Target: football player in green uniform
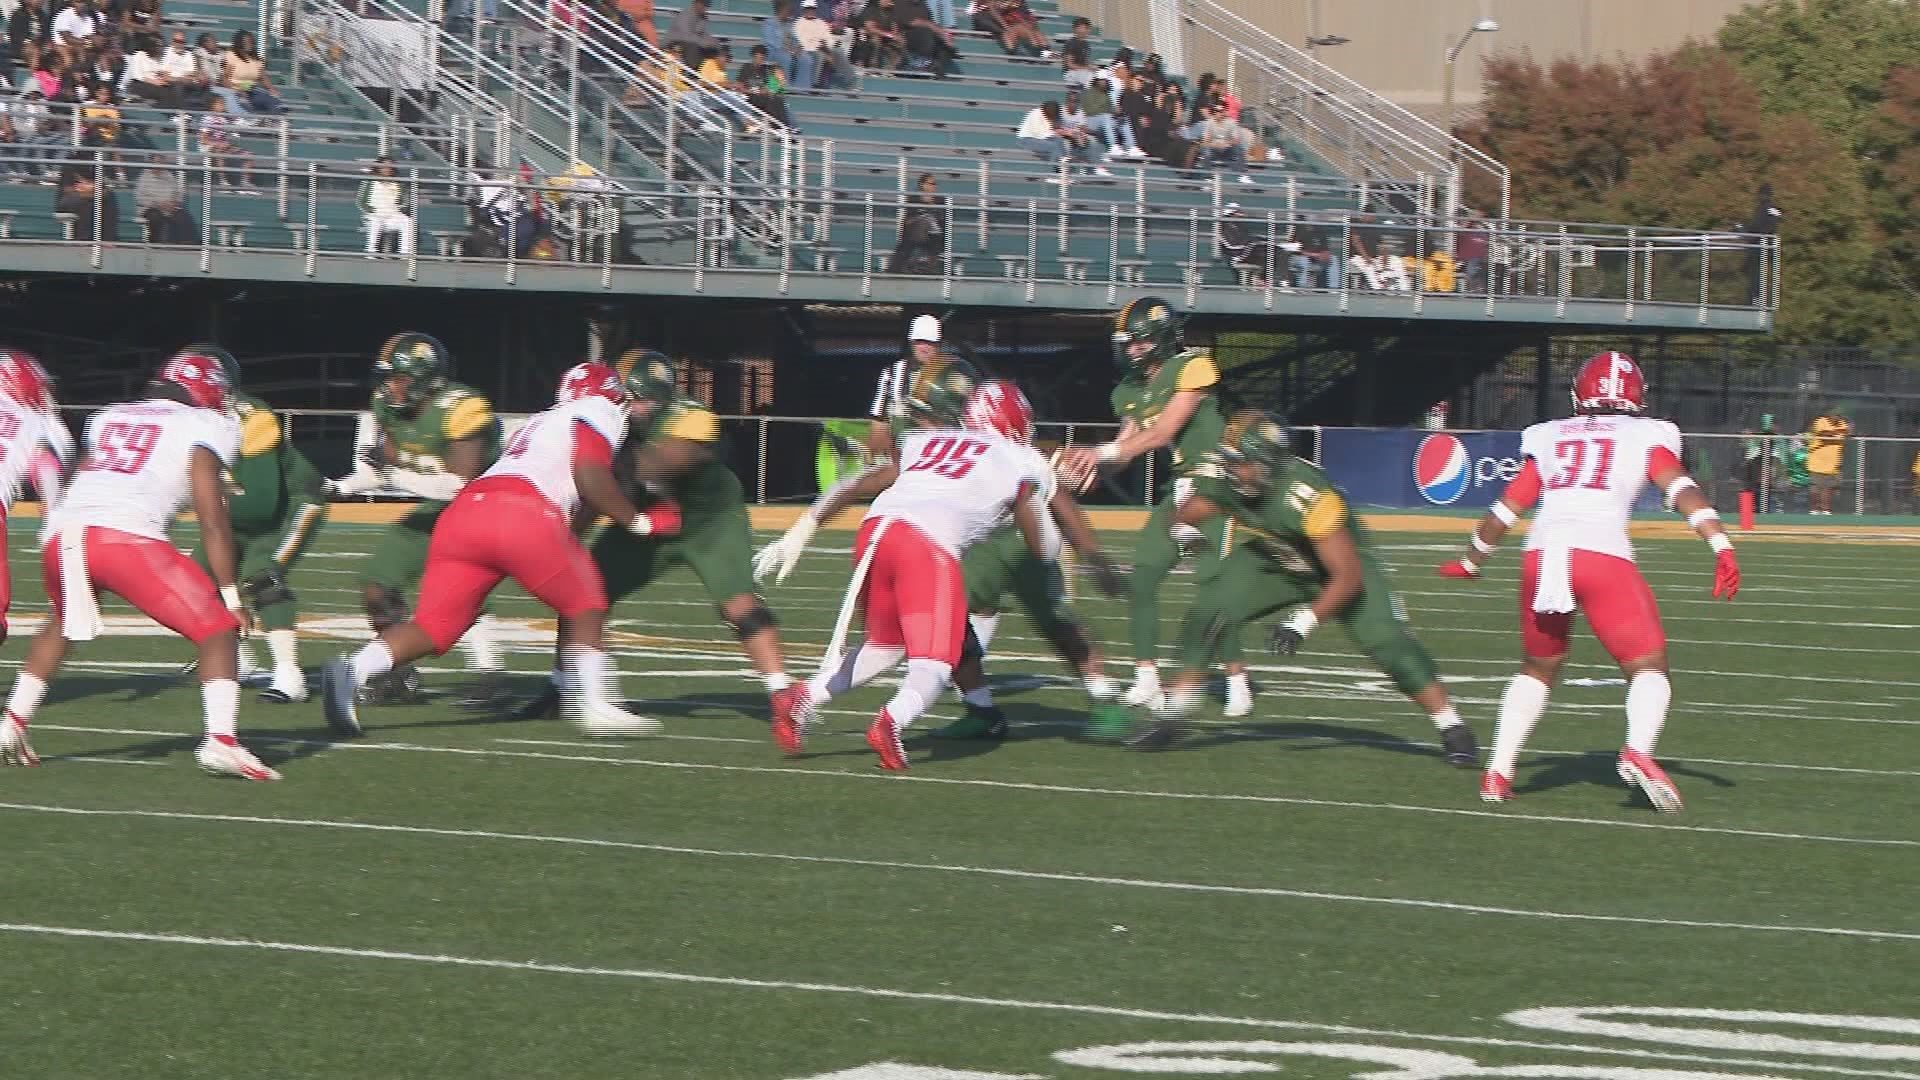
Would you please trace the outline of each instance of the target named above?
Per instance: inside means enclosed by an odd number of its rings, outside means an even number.
[[[447,379],[448,351],[437,339],[419,332],[402,332],[386,341],[375,360],[371,438],[357,448],[355,466],[350,475],[327,483],[330,494],[350,495],[389,485],[423,500],[383,533],[361,575],[363,604],[375,633],[408,620],[407,594],[419,583],[435,521],[461,488],[491,465],[502,450],[501,424],[486,398],[471,388]],[[460,704],[481,707],[497,701],[504,692],[502,659],[490,617],[484,615],[462,640],[478,680]],[[391,673],[383,683],[368,689],[370,703],[405,701],[418,693],[418,674],[410,664]]]
[[[667,504],[678,508],[679,530],[640,536],[625,528],[602,527],[588,547],[602,576],[610,605],[638,593],[677,565],[686,565],[701,582],[723,622],[732,630],[777,708],[793,684],[786,673],[776,617],[756,592],[752,567],[751,529],[741,483],[725,462],[717,418],[705,404],[679,394],[671,359],[648,348],[624,352],[614,365],[634,399],[630,416],[634,432],[622,449],[615,471],[641,509]],[[517,711],[523,719],[548,715],[559,708],[558,682],[550,678],[539,697]]]
[[[303,702],[309,694],[297,655],[295,594],[287,582],[291,572],[326,519],[328,508],[323,492],[324,480],[305,455],[285,440],[280,421],[263,400],[238,391],[238,365],[230,353],[215,346],[195,345],[185,350],[220,361],[233,387],[227,401],[238,421],[241,434],[239,452],[229,472],[228,502],[234,551],[249,630],[264,632],[271,656],[271,679],[258,698],[271,703]],[[255,668],[251,646],[242,638],[239,656],[243,679]],[[203,568],[210,567],[203,544],[194,553]]]
[[[1179,509],[1179,521],[1192,525],[1219,520],[1232,532],[1230,552],[1213,578],[1203,585],[1181,629],[1182,665],[1152,723],[1128,742],[1139,749],[1167,746],[1199,702],[1207,670],[1222,641],[1251,621],[1287,608],[1290,613],[1272,630],[1272,649],[1281,656],[1293,656],[1322,621],[1339,621],[1356,647],[1427,713],[1438,730],[1447,762],[1466,769],[1477,765],[1476,739],[1457,714],[1429,653],[1409,631],[1404,610],[1364,527],[1351,513],[1342,494],[1317,467],[1290,454],[1285,428],[1270,414],[1249,410],[1236,413],[1226,427],[1217,452],[1199,471],[1193,493]]]
[[[1099,470],[1118,470],[1136,459],[1165,447],[1171,451],[1172,480],[1137,537],[1130,583],[1129,629],[1136,663],[1135,680],[1123,699],[1127,705],[1150,705],[1162,693],[1157,665],[1159,644],[1158,591],[1181,558],[1183,548],[1197,549],[1196,579],[1202,584],[1213,575],[1226,553],[1225,522],[1212,518],[1198,528],[1176,522],[1176,511],[1191,493],[1195,468],[1217,446],[1225,421],[1218,399],[1219,372],[1209,351],[1186,348],[1177,311],[1164,299],[1149,296],[1131,302],[1116,315],[1112,340],[1114,357],[1123,375],[1112,394],[1112,404],[1122,426],[1115,440],[1095,447],[1070,447],[1061,457],[1068,484],[1076,493],[1088,489]],[[1239,717],[1252,711],[1251,692],[1236,633],[1222,641],[1221,658],[1228,672],[1226,714]]]

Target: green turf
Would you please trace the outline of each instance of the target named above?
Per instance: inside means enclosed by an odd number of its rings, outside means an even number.
[[[190,651],[168,637],[120,635],[82,647],[33,727],[45,768],[0,772],[0,830],[7,862],[0,930],[0,1056],[6,1077],[612,1077],[897,1080],[1285,1073],[1293,1077],[1506,1075],[1668,1080],[1704,1074],[1920,1077],[1920,1020],[1842,1031],[1766,1018],[1667,1021],[1719,1032],[1706,1040],[1528,1029],[1505,1014],[1545,1006],[1627,1006],[1920,1017],[1920,837],[1911,602],[1920,548],[1810,542],[1745,544],[1746,591],[1729,607],[1708,600],[1712,561],[1698,542],[1641,545],[1673,643],[1675,710],[1660,751],[1689,802],[1685,815],[1657,818],[1613,778],[1621,687],[1562,687],[1521,766],[1515,804],[1479,804],[1475,776],[1442,765],[1429,726],[1329,628],[1288,663],[1258,662],[1256,715],[1227,723],[1214,707],[1180,749],[1150,756],[1077,740],[1082,699],[1016,613],[1004,620],[991,665],[1015,734],[1001,745],[910,741],[912,774],[881,776],[858,733],[889,691],[875,687],[833,703],[805,758],[785,761],[766,738],[764,697],[697,584],[680,575],[617,612],[626,691],[668,723],[664,739],[591,743],[562,723],[478,720],[444,706],[362,710],[370,737],[348,748],[328,744],[316,705],[243,707],[242,734],[288,777],[276,786],[211,780],[192,768],[199,696],[171,671]],[[1429,569],[1457,547],[1440,537],[1384,537],[1416,622],[1484,743],[1516,648],[1514,552],[1476,585],[1439,581]],[[332,640],[307,639],[310,667],[358,636],[355,564],[372,532],[334,526],[292,582]],[[826,550],[770,595],[803,676],[823,645],[845,576],[845,553]],[[14,531],[15,633],[45,609],[22,527]],[[1164,1050],[1159,1061],[1059,1053],[1115,1044],[1252,1042],[1285,1046]],[[1580,641],[1571,678],[1614,677],[1591,640]],[[1081,601],[1110,642],[1125,630],[1119,605]],[[548,654],[530,634],[511,659],[531,679]],[[493,610],[510,624],[542,612],[508,595]],[[1169,584],[1170,620],[1192,594],[1184,575]],[[427,670],[434,687],[458,682],[454,657]]]

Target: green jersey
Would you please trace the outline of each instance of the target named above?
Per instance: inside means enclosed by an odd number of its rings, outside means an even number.
[[[652,422],[628,444],[636,450],[661,438],[682,439],[699,444],[707,450],[706,458],[673,479],[670,484],[671,496],[688,516],[701,516],[743,508],[744,493],[739,481],[726,463],[726,448],[721,440],[717,418],[707,406],[691,398],[678,398],[658,409]]]
[[[284,440],[280,420],[262,399],[235,392],[229,398],[241,430],[240,449],[229,472],[229,510],[234,530],[246,534],[278,531],[290,512],[303,504],[320,502],[321,477],[306,457]]]
[[[1368,530],[1352,514],[1344,496],[1318,467],[1295,457],[1274,481],[1271,491],[1258,501],[1247,500],[1232,487],[1215,457],[1200,468],[1194,494],[1214,502],[1229,518],[1230,534],[1225,548],[1244,547],[1285,573],[1321,584],[1327,577],[1313,544],[1341,529],[1348,530],[1367,570],[1378,572],[1383,565],[1374,550]]]
[[[1197,410],[1170,444],[1174,476],[1188,477],[1220,443],[1226,423],[1215,390],[1221,378],[1209,351],[1188,349],[1166,361],[1148,379],[1128,378],[1115,387],[1111,399],[1116,416],[1123,421],[1131,420],[1140,428],[1151,428],[1177,392],[1200,391],[1207,393]]]
[[[443,471],[445,453],[450,443],[475,437],[482,442],[481,470],[491,466],[501,453],[501,426],[488,401],[472,388],[450,382],[410,416],[390,406],[376,393],[372,403],[372,412],[380,431],[395,454],[397,467],[420,472]],[[429,500],[428,505],[444,507],[445,502]]]

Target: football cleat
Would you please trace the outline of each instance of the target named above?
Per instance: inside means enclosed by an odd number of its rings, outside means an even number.
[[[660,734],[662,727],[660,721],[627,712],[609,702],[583,702],[578,715],[572,721],[586,735],[597,738],[644,737]]]
[[[866,731],[866,741],[879,757],[878,765],[881,769],[889,771],[906,771],[909,767],[907,755],[900,737],[898,728],[888,713],[884,709]]]
[[[1682,800],[1676,788],[1659,764],[1648,755],[1628,748],[1621,751],[1617,763],[1617,771],[1622,780],[1643,791],[1657,812],[1676,813],[1683,809]]]
[[[802,752],[806,728],[814,721],[814,710],[809,689],[806,683],[794,683],[772,695],[773,714],[771,728],[774,740],[783,753],[794,757]]]
[[[1478,766],[1479,750],[1476,739],[1469,727],[1464,723],[1460,723],[1440,731],[1442,748],[1448,764],[1460,768],[1472,768]]]
[[[322,699],[323,715],[330,730],[337,738],[358,738],[364,733],[357,716],[357,690],[350,662],[346,657],[339,657],[327,663],[322,670],[320,683]]]
[[[968,704],[965,715],[949,724],[928,733],[933,737],[946,740],[1005,739],[1009,730],[1009,723],[1003,711],[996,706],[982,707]]]
[[[393,706],[416,705],[424,703],[425,696],[417,668],[410,663],[393,669],[385,674],[375,678],[359,690],[358,699],[360,703],[378,706]]]
[[[282,775],[259,761],[254,755],[231,736],[207,735],[200,744],[195,753],[197,763],[203,771],[216,776],[230,776],[257,782],[279,781]]]
[[[1514,798],[1511,779],[1489,769],[1484,773],[1479,795],[1482,802],[1499,803],[1510,801]]]
[[[305,673],[298,666],[280,670],[276,670],[269,685],[258,693],[257,698],[266,703],[283,704],[302,702],[308,698],[309,691]]]
[[[28,743],[26,722],[7,711],[0,720],[0,765],[30,767],[39,765],[40,761]]]
[[[1119,741],[1127,735],[1133,724],[1132,713],[1125,707],[1112,702],[1102,702],[1094,705],[1090,710],[1085,730],[1086,737],[1103,741]]]

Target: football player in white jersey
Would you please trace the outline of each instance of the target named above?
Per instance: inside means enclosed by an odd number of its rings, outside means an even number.
[[[842,659],[831,654],[791,711],[776,713],[773,728],[776,743],[789,755],[801,752],[806,727],[817,707],[890,669],[904,657],[908,668],[900,690],[867,728],[867,740],[884,770],[901,771],[909,766],[899,733],[925,712],[943,690],[960,658],[967,627],[966,591],[959,563],[964,551],[1011,515],[1034,556],[1046,557],[1041,505],[1032,497],[1046,483],[1046,463],[1025,444],[1031,433],[1032,411],[1023,394],[1011,383],[994,379],[978,386],[965,404],[962,430],[911,430],[899,436],[896,459],[866,471],[823,496],[774,548],[784,551],[795,537],[810,536],[815,526],[858,499],[873,497],[854,544],[855,575],[842,616],[857,600],[865,610],[864,641]]]
[[[224,477],[239,448],[239,428],[228,408],[228,379],[218,359],[189,350],[170,358],[149,382],[144,400],[107,407],[90,420],[78,473],[52,514],[42,571],[54,611],[30,648],[0,721],[0,763],[23,765],[38,764],[26,737],[28,724],[73,641],[90,641],[102,631],[97,594],[110,591],[197,646],[206,733],[195,754],[199,766],[210,773],[264,782],[281,778],[237,741],[239,600]],[[212,579],[169,541],[168,526],[182,507],[191,502],[207,547]]]
[[[570,369],[562,378],[554,407],[529,419],[506,443],[500,458],[456,495],[434,526],[415,613],[409,621],[385,629],[357,653],[330,662],[323,674],[325,716],[336,733],[351,737],[361,733],[355,705],[359,690],[371,679],[422,657],[447,653],[478,619],[486,596],[507,577],[554,610],[558,619],[563,681],[563,709],[591,735],[650,735],[660,730],[657,721],[629,714],[613,702],[614,673],[603,645],[608,602],[601,575],[570,525],[581,504],[643,536],[678,529],[679,508],[669,505],[638,512],[622,491],[612,472],[613,457],[627,437],[635,388],[609,365],[591,361]]]
[[[1524,664],[1504,693],[1480,798],[1491,803],[1510,800],[1516,758],[1542,713],[1567,653],[1574,612],[1584,612],[1595,634],[1628,679],[1626,743],[1616,762],[1620,778],[1644,792],[1657,811],[1679,812],[1681,796],[1653,755],[1671,700],[1665,637],[1652,592],[1635,564],[1628,530],[1634,502],[1651,482],[1715,553],[1714,597],[1732,599],[1741,584],[1737,558],[1716,513],[1680,461],[1680,436],[1674,424],[1645,417],[1645,382],[1636,364],[1624,354],[1606,351],[1589,359],[1573,380],[1573,417],[1531,426],[1522,435],[1523,466],[1471,536],[1471,553],[1440,568],[1445,577],[1472,578],[1519,514],[1539,504],[1525,544],[1521,599]]]
[[[31,483],[40,500],[43,516],[59,501],[65,464],[74,451],[71,437],[54,408],[51,378],[37,358],[18,350],[0,349],[0,644],[8,635],[7,613],[11,595],[10,573],[5,561],[7,516],[25,484]]]

